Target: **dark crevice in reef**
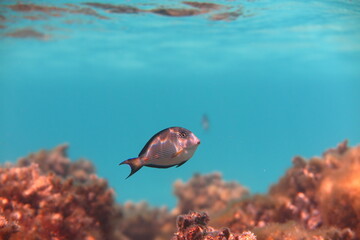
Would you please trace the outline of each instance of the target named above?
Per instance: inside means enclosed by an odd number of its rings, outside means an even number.
[[[174,184],[174,192],[178,199],[177,207],[170,212],[165,208],[150,207],[146,202],[117,204],[114,199],[114,193],[105,180],[96,176],[94,167],[89,161],[82,159],[72,162],[66,155],[67,145],[61,145],[49,151],[43,150],[20,159],[16,164],[4,164],[0,169],[0,239],[10,240],[31,239],[69,239],[100,240],[130,239],[135,240],[146,239],[199,240],[204,239],[251,240],[255,239],[320,240],[330,239],[341,240],[360,239],[360,146],[348,147],[346,140],[335,148],[325,152],[322,157],[315,157],[308,160],[298,156],[293,159],[293,165],[278,182],[272,186],[267,194],[259,195],[250,195],[247,189],[235,182],[224,182],[219,173],[204,175],[195,174],[192,179],[185,183],[179,180]]]

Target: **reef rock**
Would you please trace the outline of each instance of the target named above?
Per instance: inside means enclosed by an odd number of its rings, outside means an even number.
[[[238,200],[249,194],[248,190],[241,185],[235,182],[225,182],[222,178],[220,173],[213,173],[211,174],[203,175],[195,174],[186,184],[179,180],[174,183],[174,193],[178,199],[178,204],[174,211],[175,214],[182,214],[187,213],[190,211],[206,211],[209,213],[214,213],[225,208],[231,201]]]
[[[29,156],[18,159],[18,166],[22,167],[25,166],[29,166],[33,163],[38,164],[40,171],[44,174],[51,172],[63,178],[71,178],[75,181],[84,183],[91,179],[95,177],[95,169],[92,163],[84,159],[82,159],[72,162],[67,156],[67,151],[68,145],[64,144],[56,147],[52,150],[48,151],[42,150],[36,153],[30,154]]]
[[[259,239],[279,239],[286,236],[287,239],[360,239],[360,174],[360,146],[348,148],[346,140],[336,148],[326,151],[321,158],[315,157],[308,160],[298,157],[293,158],[293,167],[289,169],[279,182],[271,187],[268,194],[253,196],[233,203],[214,219],[213,224],[228,226],[232,231],[237,232],[252,229]]]
[[[150,207],[146,202],[142,202],[138,203],[126,202],[121,208],[123,213],[124,219],[121,224],[121,228],[123,233],[132,240],[155,239],[164,239],[168,240],[175,230],[175,216],[171,215],[165,207],[160,208],[154,207]]]
[[[5,169],[0,169],[0,223],[0,236],[5,239],[112,239],[113,232],[109,232],[114,220],[120,213],[114,204],[113,191],[109,189],[105,180],[94,177],[87,182],[86,185],[76,185],[72,179],[65,180],[52,173],[45,175],[41,175],[41,171],[38,165],[34,163],[27,167],[16,167]]]
[[[254,234],[250,232],[244,232],[241,234],[232,234],[228,228],[224,228],[220,230],[217,230],[207,225],[209,221],[209,218],[207,214],[203,212],[202,213],[196,212],[191,212],[185,215],[180,215],[177,219],[177,231],[174,236],[171,240],[257,240]]]
[[[273,240],[277,239],[296,240],[360,240],[360,146],[348,147],[346,141],[335,148],[325,151],[322,157],[315,157],[308,160],[298,156],[293,159],[293,165],[278,182],[272,186],[267,194],[257,195],[249,195],[248,190],[237,183],[223,181],[219,173],[205,175],[195,174],[186,184],[178,180],[174,185],[174,192],[178,199],[178,206],[171,212],[164,208],[151,207],[146,202],[120,205],[115,202],[114,193],[105,180],[96,176],[94,166],[87,160],[70,161],[66,154],[67,145],[62,145],[50,151],[43,150],[20,159],[17,164],[6,164],[0,167],[0,239],[8,240],[29,239],[45,239],[58,240],[62,239],[91,240],[139,240],[143,239],[154,240],[199,240],[222,239]]]
[[[9,240],[25,239],[34,240],[50,239],[55,240],[66,239],[89,240],[106,239],[111,240],[128,238],[123,235],[119,226],[124,222],[120,206],[115,203],[113,190],[108,187],[107,181],[98,177],[94,173],[94,166],[88,161],[82,160],[71,162],[66,156],[66,145],[62,145],[50,151],[41,151],[19,160],[16,166],[8,164],[0,168],[0,239]]]

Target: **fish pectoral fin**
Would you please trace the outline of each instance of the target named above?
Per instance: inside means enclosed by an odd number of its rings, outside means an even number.
[[[174,158],[181,154],[184,150],[182,149],[180,150],[174,154],[173,154],[172,158]]]
[[[188,160],[185,161],[177,165],[176,168],[180,167],[181,166],[187,162]]]

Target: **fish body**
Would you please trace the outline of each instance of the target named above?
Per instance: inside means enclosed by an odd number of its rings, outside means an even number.
[[[139,154],[137,158],[133,158],[123,161],[118,165],[124,164],[128,164],[131,168],[131,172],[128,178],[144,166],[158,168],[168,168],[174,166],[179,167],[191,158],[199,145],[200,141],[192,132],[184,128],[180,127],[171,127],[163,130],[154,135],[145,145]]]

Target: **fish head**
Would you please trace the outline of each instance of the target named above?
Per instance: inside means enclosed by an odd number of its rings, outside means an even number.
[[[200,143],[200,141],[195,135],[195,134],[184,128],[178,127],[174,129],[174,132],[176,136],[178,144],[184,149],[196,149]]]

